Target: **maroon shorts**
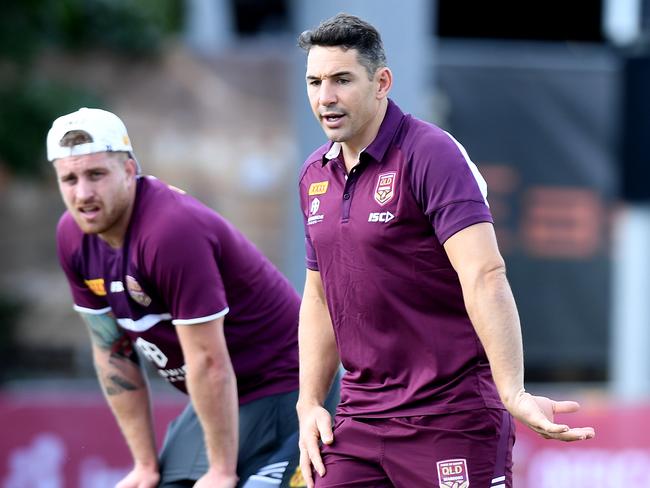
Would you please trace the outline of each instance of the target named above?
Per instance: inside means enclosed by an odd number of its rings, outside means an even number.
[[[414,488],[434,487],[439,488],[512,488],[512,461],[511,454],[514,443],[514,423],[508,411],[488,408],[452,414],[378,419],[344,417],[337,419],[334,428],[334,443],[321,449],[327,473],[321,478],[315,472],[316,488],[344,487],[349,488]]]

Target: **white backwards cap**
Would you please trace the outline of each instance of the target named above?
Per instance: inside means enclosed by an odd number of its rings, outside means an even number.
[[[134,160],[133,149],[125,125],[115,114],[101,109],[87,108],[82,108],[77,111],[61,116],[54,121],[47,135],[47,157],[50,162],[60,158],[90,154],[100,152],[113,152],[122,151],[129,152]],[[77,145],[69,147],[61,145],[61,141],[68,132],[77,130],[84,131],[91,136],[92,142]]]

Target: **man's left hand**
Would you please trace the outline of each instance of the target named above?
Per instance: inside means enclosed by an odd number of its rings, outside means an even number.
[[[579,410],[580,406],[576,401],[556,401],[546,397],[531,395],[523,390],[514,400],[511,405],[507,406],[511,414],[517,419],[545,438],[570,442],[574,441],[590,439],[596,435],[593,427],[576,427],[572,428],[567,425],[554,423],[554,415],[560,413],[572,413]]]

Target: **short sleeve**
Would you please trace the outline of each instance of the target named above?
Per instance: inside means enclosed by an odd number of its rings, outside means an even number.
[[[60,265],[63,270],[68,282],[74,305],[74,309],[80,312],[95,314],[104,313],[110,310],[106,297],[106,287],[102,277],[94,277],[87,280],[83,278],[82,270],[80,270],[82,234],[68,213],[66,212],[59,222],[56,235],[57,239],[57,254]]]
[[[482,222],[493,222],[487,199],[487,185],[476,166],[469,157],[463,146],[448,133],[439,130],[431,139],[431,146],[425,151],[421,150],[411,157],[411,183],[416,197],[424,213],[428,216],[438,240],[443,243],[455,233],[471,225]]]
[[[305,264],[308,269],[315,271],[319,270],[316,254],[309,231],[308,220],[308,190],[302,179],[299,185],[299,187],[301,209],[305,238]]]
[[[229,310],[224,283],[217,263],[219,252],[219,243],[214,232],[209,232],[194,219],[188,218],[181,222],[177,221],[172,230],[170,225],[163,226],[146,246],[152,250],[147,265],[149,274],[156,285],[162,298],[167,305],[174,324],[189,324],[206,322],[226,315]]]
[[[305,245],[306,267],[309,269],[315,271],[319,271],[318,263],[316,258],[316,254],[311,239],[308,234],[305,237]]]

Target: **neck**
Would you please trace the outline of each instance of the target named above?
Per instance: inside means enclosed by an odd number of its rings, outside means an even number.
[[[361,152],[373,142],[377,135],[387,112],[388,102],[388,98],[383,98],[380,102],[377,112],[363,132],[358,135],[358,137],[341,143],[346,168],[348,172],[358,164]]]
[[[116,249],[123,247],[124,242],[133,211],[135,202],[135,191],[136,185],[133,185],[130,191],[129,203],[119,218],[111,228],[104,232],[97,235],[108,244],[111,248]]]

